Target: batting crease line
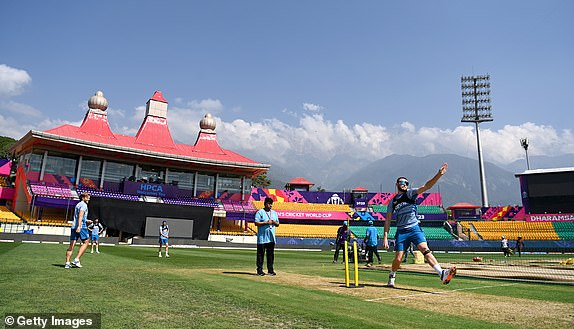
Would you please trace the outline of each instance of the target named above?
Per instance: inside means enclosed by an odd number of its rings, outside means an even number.
[[[387,299],[400,298],[407,298],[425,295],[440,294],[446,294],[459,291],[469,290],[473,290],[486,288],[490,288],[508,286],[515,285],[519,283],[511,283],[507,284],[486,286],[473,287],[469,288],[464,288],[447,291],[442,291],[423,293],[398,296],[385,297],[365,300],[365,301],[370,302],[378,301]]]

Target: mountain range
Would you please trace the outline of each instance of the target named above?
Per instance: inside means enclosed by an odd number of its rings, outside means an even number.
[[[468,202],[478,205],[482,205],[479,168],[477,160],[451,154],[438,154],[420,157],[405,155],[393,155],[374,161],[367,161],[349,156],[336,156],[326,162],[319,159],[308,161],[306,168],[303,162],[288,168],[269,162],[272,166],[267,175],[271,182],[271,188],[283,189],[286,183],[296,177],[303,177],[316,185],[311,190],[322,189],[333,192],[348,190],[361,186],[372,192],[395,192],[395,181],[397,177],[402,176],[408,177],[412,187],[421,186],[436,173],[442,163],[447,162],[449,166],[447,173],[429,192],[440,192],[443,199],[443,205],[447,207],[458,202]],[[521,205],[519,180],[514,174],[524,172],[526,168],[526,160],[522,159],[506,165],[498,165],[485,161],[485,172],[487,191],[488,205],[492,206],[507,205]],[[565,167],[574,167],[574,153],[555,157],[541,156],[529,157],[530,169],[541,169]]]

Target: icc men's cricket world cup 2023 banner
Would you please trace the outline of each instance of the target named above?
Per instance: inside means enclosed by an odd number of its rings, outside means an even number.
[[[325,220],[344,220],[349,218],[345,212],[306,212],[286,210],[276,210],[277,214],[279,218],[290,219],[304,219]]]

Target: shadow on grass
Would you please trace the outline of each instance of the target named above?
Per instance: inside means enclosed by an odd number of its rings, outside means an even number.
[[[358,287],[372,287],[377,288],[390,289],[400,291],[408,291],[424,293],[432,293],[436,291],[423,290],[421,289],[408,288],[394,287],[389,287],[385,284],[360,283]],[[346,287],[345,283],[343,282],[329,282],[336,285],[338,285],[341,287]],[[351,283],[349,288],[355,288],[354,283]]]
[[[382,287],[387,289],[391,289],[401,291],[407,291],[423,293],[434,293],[437,291],[430,290],[426,290],[410,288],[393,287],[389,287],[385,285],[382,286]]]
[[[63,268],[65,267],[65,264],[52,264],[52,266]]]
[[[245,275],[256,276],[258,275],[254,272],[235,271],[234,271],[224,271],[223,274],[228,274],[241,275]]]

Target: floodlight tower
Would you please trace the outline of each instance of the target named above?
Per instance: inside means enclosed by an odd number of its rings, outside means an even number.
[[[528,138],[524,138],[520,139],[521,146],[524,148],[526,154],[527,170],[530,170],[530,168],[528,156],[528,147],[529,145]]]
[[[490,97],[490,79],[489,75],[480,75],[476,76],[461,76],[462,102],[463,116],[460,122],[471,122],[475,123],[476,130],[478,154],[480,177],[482,200],[482,207],[488,207],[488,200],[484,167],[480,137],[479,123],[493,120],[491,112]]]

